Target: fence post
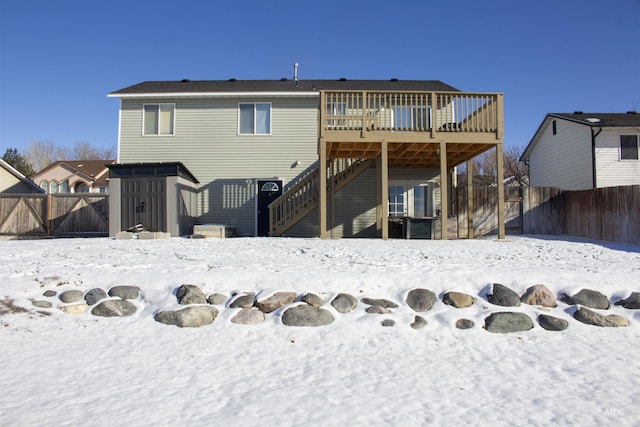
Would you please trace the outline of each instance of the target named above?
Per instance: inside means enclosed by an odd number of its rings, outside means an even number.
[[[46,228],[46,234],[50,236],[53,232],[53,195],[51,194],[47,194],[46,213],[46,222],[45,220]]]

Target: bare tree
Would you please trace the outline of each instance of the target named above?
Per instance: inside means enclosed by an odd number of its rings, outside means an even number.
[[[37,171],[41,171],[49,165],[58,160],[110,160],[115,159],[115,148],[111,147],[106,148],[102,147],[93,147],[89,142],[78,142],[71,146],[56,146],[53,142],[44,140],[42,141],[31,141],[25,153],[25,158],[33,167]]]
[[[115,158],[115,151],[113,147],[109,148],[99,147],[93,147],[89,142],[77,142],[72,146],[63,148],[61,151],[61,158],[58,160],[109,160]]]
[[[505,180],[512,179],[520,185],[529,185],[528,174],[528,167],[524,162],[520,162],[519,159],[523,152],[523,148],[519,146],[505,146],[503,149],[503,174]],[[497,174],[496,150],[490,150],[472,160],[474,180],[481,184],[489,185],[490,184],[496,184],[495,181]],[[462,182],[466,182],[466,173],[460,176]],[[461,170],[466,170],[462,167]]]
[[[35,171],[40,171],[58,159],[61,153],[52,141],[41,140],[43,141],[30,141],[25,152],[25,157],[27,160],[33,167]]]

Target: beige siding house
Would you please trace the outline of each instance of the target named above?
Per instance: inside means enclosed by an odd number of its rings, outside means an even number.
[[[115,160],[67,160],[63,161],[57,161],[48,166],[34,176],[34,180],[47,194],[64,193],[107,193],[109,188],[108,177],[108,170],[107,165],[115,163]]]
[[[238,236],[277,236],[388,237],[389,223],[407,217],[427,218],[438,224],[440,214],[447,218],[447,190],[443,201],[439,176],[449,174],[454,167],[490,149],[502,150],[502,94],[466,94],[439,81],[418,81],[280,80],[243,81],[231,79],[227,81],[184,81],[145,82],[113,92],[107,96],[119,99],[118,165],[127,165],[180,163],[198,180],[196,224],[223,224],[233,227]]]
[[[0,159],[0,193],[10,194],[33,193],[42,193],[43,191],[34,183],[2,159]]]
[[[587,113],[577,112],[572,114],[564,113],[547,115],[526,148],[520,159],[529,165],[530,180],[531,186],[548,186],[571,190],[578,190],[613,186],[640,185],[640,159],[639,154],[640,126],[640,114],[635,112],[621,113]]]

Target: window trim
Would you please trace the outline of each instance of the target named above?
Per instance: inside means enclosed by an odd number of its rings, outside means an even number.
[[[141,135],[144,137],[166,137],[175,135],[176,111],[177,111],[176,104],[172,103],[165,102],[163,103],[144,103],[142,110],[142,124]],[[145,122],[146,106],[158,106],[158,121],[157,126],[158,130],[157,133],[145,133]],[[161,116],[160,112],[163,105],[168,105],[172,106],[172,116],[171,133],[160,133],[161,126],[160,121]]]
[[[619,161],[625,161],[623,162],[632,161],[636,161],[640,160],[640,135],[636,134],[624,134],[620,133],[618,139]],[[623,158],[623,154],[622,139],[624,137],[635,137],[636,146],[635,148],[636,154],[636,158]]]
[[[268,136],[272,135],[272,113],[273,109],[272,102],[238,102],[237,107],[237,136]],[[253,131],[251,133],[243,132],[241,130],[241,105],[253,105],[253,122],[252,127]],[[256,133],[257,125],[257,113],[256,115],[258,105],[268,105],[268,132],[264,133]]]

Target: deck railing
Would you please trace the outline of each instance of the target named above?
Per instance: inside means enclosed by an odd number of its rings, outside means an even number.
[[[391,92],[369,91],[324,91],[321,103],[321,131],[374,131],[447,132],[498,132],[501,127],[502,107],[500,94],[494,93],[428,92]]]

